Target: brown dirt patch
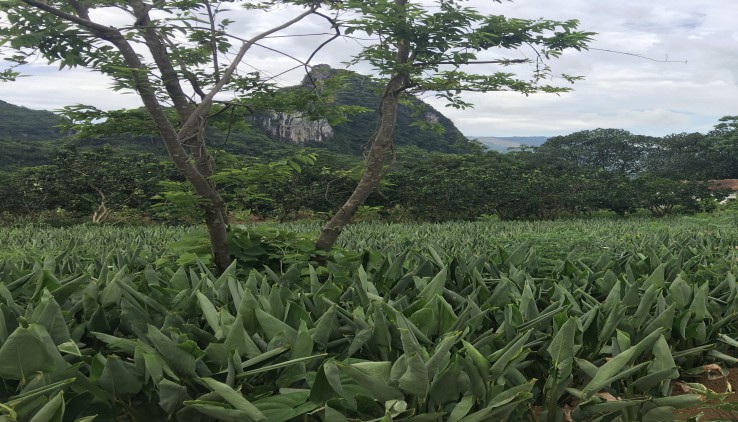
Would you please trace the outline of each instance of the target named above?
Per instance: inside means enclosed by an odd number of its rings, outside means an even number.
[[[738,391],[738,368],[727,368],[727,376],[718,376],[713,373],[706,373],[694,379],[684,380],[682,382],[698,383],[703,385],[710,390],[719,393],[729,393],[722,402],[735,405],[736,411],[731,412],[725,410],[721,410],[711,406],[716,405],[720,402],[715,400],[705,402],[703,406],[677,410],[675,415],[676,420],[683,421],[701,414],[700,422],[715,421],[725,421],[738,422]],[[533,407],[533,421],[539,421],[541,409],[540,407]],[[673,395],[687,394],[675,386]]]
[[[719,401],[707,401],[704,406],[686,409],[682,409],[677,412],[678,419],[684,420],[702,413],[704,415],[699,421],[738,421],[738,395],[735,391],[738,386],[738,368],[728,368],[728,374],[725,376],[716,376],[713,374],[703,374],[696,380],[691,380],[688,382],[696,382],[704,385],[711,390],[720,393],[728,393],[722,403],[734,404],[736,411],[728,411],[712,408],[711,405],[717,405]],[[675,395],[684,393],[675,392]]]

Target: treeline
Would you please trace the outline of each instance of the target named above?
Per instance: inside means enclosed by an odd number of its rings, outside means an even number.
[[[709,133],[675,134],[660,138],[643,136],[617,129],[599,129],[551,138],[539,148],[522,147],[505,154],[490,151],[471,154],[432,153],[415,147],[400,148],[387,169],[382,185],[369,199],[361,213],[363,217],[423,221],[471,220],[480,218],[519,219],[553,219],[567,215],[586,215],[604,210],[620,215],[646,211],[655,216],[711,211],[728,192],[716,189],[710,180],[738,178],[738,117],[728,116]],[[89,219],[97,222],[123,218],[173,222],[196,222],[199,217],[196,197],[169,163],[152,154],[130,153],[119,148],[103,147],[81,149],[71,146],[56,151],[49,164],[22,168],[6,176],[0,190],[0,212],[8,221],[19,217]],[[353,189],[363,167],[359,157],[323,150],[281,150],[254,158],[218,152],[216,182],[222,188],[234,220],[321,218],[335,210]]]
[[[595,129],[552,138],[538,148],[520,148],[507,154],[461,155],[418,154],[419,159],[397,160],[404,163],[390,178],[394,203],[414,218],[426,220],[471,219],[492,215],[504,220],[519,219],[553,219],[563,215],[580,215],[605,210],[621,215],[646,209],[652,216],[662,216],[676,212],[691,213],[711,210],[730,192],[715,189],[714,180],[738,178],[738,118],[727,116],[708,134],[692,133],[675,134],[660,138],[637,135],[618,129]]]

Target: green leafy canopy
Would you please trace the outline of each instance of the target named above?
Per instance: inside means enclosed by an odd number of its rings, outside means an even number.
[[[345,34],[360,37],[367,36],[376,40],[355,56],[351,63],[368,62],[381,76],[404,75],[410,79],[407,92],[435,92],[437,96],[448,101],[450,106],[461,108],[471,106],[458,96],[463,91],[485,92],[506,90],[529,94],[535,92],[567,92],[570,88],[542,83],[552,76],[552,69],[545,63],[549,59],[559,57],[566,49],[584,50],[595,33],[578,30],[579,20],[558,21],[546,19],[519,19],[496,15],[483,15],[473,8],[465,5],[466,1],[437,1],[431,6],[416,2],[385,0],[371,2],[357,1],[334,2],[334,8],[344,7],[357,12],[359,16],[347,18],[341,22],[345,27]],[[520,74],[506,71],[487,72],[490,66],[507,67],[515,64],[528,66]],[[512,57],[510,52],[522,48],[532,48],[536,59],[520,59],[517,53]],[[398,62],[395,47],[409,49],[408,60]],[[566,81],[573,82],[580,77],[561,75]],[[479,65],[481,72],[473,72],[470,65]]]

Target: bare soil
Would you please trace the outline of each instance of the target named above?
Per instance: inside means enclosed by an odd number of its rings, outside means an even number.
[[[704,385],[711,390],[720,393],[728,393],[723,402],[726,403],[734,403],[737,410],[738,408],[738,395],[735,391],[738,386],[738,368],[728,368],[728,375],[723,377],[718,377],[708,374],[704,374],[695,381],[689,381],[699,383]],[[707,421],[738,421],[738,410],[732,412],[724,411],[709,407],[718,403],[717,401],[711,402],[707,401],[704,405],[699,407],[679,410],[677,414],[679,419],[684,420],[702,413],[704,415],[700,418],[700,422]]]
[[[738,422],[738,393],[734,390],[738,388],[738,368],[727,368],[728,374],[725,376],[718,376],[713,373],[706,373],[695,379],[683,380],[679,382],[686,382],[703,384],[708,389],[718,393],[728,393],[723,400],[723,403],[728,403],[735,404],[737,410],[732,412],[720,410],[711,406],[719,403],[719,401],[707,401],[701,406],[685,409],[681,409],[676,412],[675,417],[677,421],[684,421],[697,415],[702,414],[700,418],[700,422],[716,421],[723,421]],[[534,421],[540,421],[539,416],[541,408],[537,407],[533,409],[534,413]],[[687,394],[682,392],[679,388],[675,388],[673,395]]]

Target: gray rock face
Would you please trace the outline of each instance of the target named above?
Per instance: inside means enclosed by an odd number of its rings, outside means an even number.
[[[440,122],[440,116],[437,114],[433,112],[426,112],[424,116],[427,122],[433,124],[439,124]]]
[[[256,122],[261,128],[267,132],[269,136],[282,142],[287,142],[300,145],[304,145],[309,142],[323,142],[330,139],[334,136],[334,130],[325,119],[315,120],[309,120],[297,114],[291,113],[273,112],[257,117]]]

